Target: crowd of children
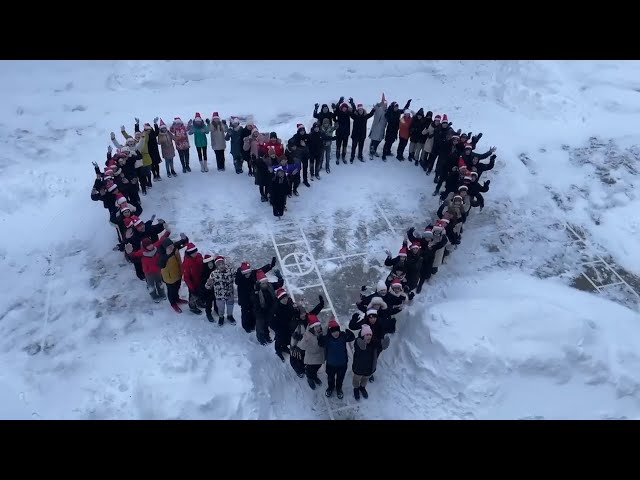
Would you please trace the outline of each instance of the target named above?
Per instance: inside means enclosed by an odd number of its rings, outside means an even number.
[[[186,125],[177,116],[170,127],[157,118],[141,127],[136,117],[133,138],[121,127],[124,146],[110,133],[116,152],[109,146],[104,171],[94,162],[96,177],[91,194],[92,200],[102,202],[117,233],[118,245],[113,249],[123,251],[139,279],[145,281],[152,300],[159,302],[166,298],[175,312],[182,313],[181,305],[187,305],[192,313],[200,315],[204,307],[207,319],[220,325],[236,323],[233,313],[236,300],[240,308],[242,327],[249,333],[255,331],[257,340],[263,345],[274,343],[276,353],[283,362],[286,354],[299,377],[305,377],[312,390],[322,383],[317,374],[324,364],[329,382],[324,395],[343,397],[342,387],[349,361],[347,345],[353,342],[352,381],[355,399],[368,398],[367,383],[374,380],[378,357],[389,344],[389,335],[395,332],[397,315],[438,271],[445,259],[461,241],[464,225],[473,207],[483,208],[490,181],[479,184],[480,176],[495,165],[495,147],[480,155],[474,151],[482,136],[454,130],[446,115],[435,115],[420,108],[415,115],[409,110],[411,99],[401,109],[396,101],[388,104],[384,96],[369,112],[350,98],[348,104],[342,97],[334,104],[315,105],[310,133],[301,123],[285,147],[274,131],[264,136],[250,120],[242,127],[239,119],[221,120],[217,112],[204,121],[198,112]],[[143,210],[139,193],[146,196],[154,181],[161,181],[160,165],[164,159],[167,177],[177,176],[173,161],[177,150],[183,173],[191,173],[189,153],[193,137],[202,173],[208,172],[207,150],[210,144],[214,152],[218,171],[225,171],[225,153],[228,141],[236,173],[242,174],[245,163],[259,190],[263,202],[270,202],[276,217],[284,215],[287,198],[297,194],[300,183],[310,188],[309,180],[321,180],[320,171],[331,172],[332,142],[336,143],[334,162],[346,164],[347,144],[351,135],[350,162],[362,161],[368,121],[371,117],[369,158],[379,157],[378,148],[383,141],[382,161],[390,157],[393,144],[399,139],[396,160],[404,161],[404,150],[409,146],[408,162],[422,167],[428,176],[434,170],[435,195],[440,194],[441,205],[433,222],[422,229],[410,228],[396,257],[388,251],[385,264],[391,271],[370,295],[364,286],[347,330],[343,328],[332,318],[324,330],[317,316],[324,308],[323,296],[310,312],[305,303],[294,303],[284,287],[284,280],[273,257],[270,263],[255,269],[245,260],[235,271],[224,256],[201,252],[182,232],[178,241],[170,240],[171,228],[164,220],[152,217],[146,222],[140,218]],[[183,279],[188,289],[188,300],[179,296]],[[272,268],[278,281],[270,282],[266,275]],[[489,163],[480,162],[489,156]]]

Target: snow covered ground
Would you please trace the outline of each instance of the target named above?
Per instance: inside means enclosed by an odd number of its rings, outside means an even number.
[[[24,62],[4,61],[0,83],[0,172],[2,176],[0,223],[6,236],[0,251],[0,418],[146,419],[179,418],[279,419],[286,418],[430,419],[449,418],[638,418],[640,414],[640,282],[638,173],[640,148],[640,62],[463,61],[252,61],[218,62],[174,61]],[[384,91],[388,99],[447,114],[457,128],[485,133],[478,150],[498,146],[497,168],[485,175],[492,180],[485,210],[470,217],[461,246],[404,315],[388,349],[382,355],[370,398],[355,409],[350,395],[329,401],[330,413],[321,391],[314,392],[272,353],[238,327],[218,327],[190,314],[175,315],[166,304],[154,305],[120,253],[111,251],[115,235],[101,206],[89,200],[94,160],[103,163],[110,132],[133,124],[133,117],[191,118],[194,114],[253,115],[259,128],[288,139],[300,121],[310,126],[313,104],[336,101],[341,94],[371,107]],[[226,254],[235,265],[245,258],[257,266],[278,255],[290,290],[314,304],[318,294],[327,294],[337,318],[346,324],[362,284],[373,285],[384,273],[384,249],[398,250],[405,228],[423,225],[437,210],[432,180],[411,164],[378,160],[338,166],[291,201],[284,220],[276,222],[247,175],[196,171],[157,183],[143,201],[145,219],[155,212],[198,244],[200,249]]]

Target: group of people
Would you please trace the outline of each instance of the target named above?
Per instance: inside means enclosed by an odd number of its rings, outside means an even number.
[[[414,115],[409,109],[411,100],[401,109],[396,101],[388,105],[384,96],[369,112],[350,98],[347,104],[342,96],[336,104],[315,105],[313,113],[314,122],[308,134],[302,123],[284,147],[274,131],[264,137],[250,121],[244,126],[233,116],[228,124],[215,113],[204,122],[198,113],[185,125],[177,116],[170,127],[157,118],[141,127],[137,117],[133,137],[120,128],[126,144],[120,144],[112,132],[111,139],[117,151],[109,145],[104,170],[94,161],[96,176],[91,194],[92,200],[102,202],[117,233],[118,243],[114,250],[123,251],[139,279],[146,282],[150,297],[157,302],[167,298],[173,311],[182,313],[181,305],[187,305],[192,314],[201,315],[204,308],[207,319],[220,325],[236,323],[233,313],[237,295],[242,327],[249,333],[255,331],[260,345],[274,343],[277,356],[284,362],[286,353],[297,376],[306,378],[311,389],[323,384],[317,374],[324,364],[329,382],[324,395],[344,398],[342,388],[349,361],[347,345],[353,342],[353,393],[355,399],[368,398],[367,383],[374,380],[378,357],[389,345],[389,335],[395,332],[397,315],[422,289],[462,238],[463,227],[473,207],[484,208],[484,194],[489,190],[490,181],[479,183],[481,175],[495,166],[495,147],[481,154],[474,151],[483,134],[455,132],[446,115],[435,115],[420,108]],[[177,149],[183,173],[191,172],[189,160],[189,136],[193,136],[202,172],[208,172],[207,153],[209,135],[219,171],[224,171],[226,144],[229,140],[236,173],[242,173],[245,161],[260,190],[262,201],[271,203],[274,215],[279,218],[285,211],[287,198],[297,194],[300,182],[309,187],[309,179],[319,179],[322,168],[330,174],[332,143],[336,141],[335,162],[346,164],[347,141],[351,134],[351,164],[357,157],[361,162],[368,121],[371,117],[369,158],[378,157],[377,149],[383,141],[382,160],[390,156],[393,144],[399,138],[396,158],[403,162],[405,147],[409,145],[408,160],[429,174],[434,170],[435,195],[440,194],[441,203],[436,219],[422,230],[410,228],[396,257],[388,251],[384,264],[392,269],[369,295],[364,285],[347,330],[332,319],[324,330],[318,317],[324,306],[323,296],[311,311],[305,302],[294,303],[284,287],[284,280],[276,265],[276,258],[256,270],[245,260],[235,271],[224,256],[200,252],[184,233],[177,242],[170,239],[171,227],[163,220],[152,217],[145,222],[140,218],[143,210],[139,193],[146,195],[153,182],[161,180],[159,165],[164,159],[167,177],[176,176],[173,161]],[[183,279],[187,286],[189,299],[183,299],[179,294]],[[270,281],[267,275],[272,269],[277,281]],[[489,163],[480,162],[489,156]]]

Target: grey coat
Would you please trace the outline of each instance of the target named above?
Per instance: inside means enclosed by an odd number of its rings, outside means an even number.
[[[425,152],[431,153],[433,148],[434,138],[434,128],[432,124],[431,123],[428,127],[423,130],[423,133],[425,133],[428,135],[423,147]]]
[[[157,142],[161,146],[162,156],[165,160],[174,158],[175,154],[174,144],[173,143],[175,138],[173,134],[169,130],[165,133],[159,132]]]
[[[297,346],[301,349],[305,351],[305,356],[304,361],[305,365],[322,365],[325,361],[325,348],[320,346],[318,342],[318,337],[309,328],[304,334],[302,339]]]
[[[213,124],[211,124],[210,129],[211,144],[213,150],[226,150],[226,142],[225,138],[228,128],[225,124],[221,124],[222,126],[222,130],[218,130],[214,128]]]
[[[388,107],[382,103],[377,103],[374,108],[375,110],[375,114],[373,118],[371,127],[369,137],[372,141],[382,141],[384,138],[387,121],[385,114]]]

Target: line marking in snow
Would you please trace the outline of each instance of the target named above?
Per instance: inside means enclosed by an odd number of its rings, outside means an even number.
[[[381,214],[386,223],[393,234],[397,234],[396,230],[392,225],[382,207],[376,203],[376,207]]]
[[[362,253],[357,253],[344,255],[333,257],[325,258],[316,260],[317,262],[321,262],[337,260],[347,260],[345,259],[356,257],[369,255],[365,252]]]
[[[614,283],[613,283],[605,285],[601,285],[600,288],[604,288],[612,286],[623,285],[625,284],[622,282],[616,282]]]
[[[280,247],[281,246],[294,245],[292,244],[304,243],[300,240],[295,241],[287,242],[276,244]]]
[[[586,274],[587,273],[582,272],[582,276],[596,289],[597,292],[598,290],[599,294],[601,290],[600,289]]]
[[[322,287],[323,285],[319,283],[320,284],[315,284],[303,286],[295,287],[302,290],[312,288],[318,287]]]

